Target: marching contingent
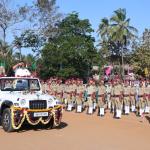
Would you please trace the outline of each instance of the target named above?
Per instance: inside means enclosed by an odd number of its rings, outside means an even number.
[[[55,96],[57,98],[61,100],[63,104],[66,111],[71,111],[75,108],[76,112],[80,113],[84,111],[88,114],[93,114],[97,109],[98,111],[98,115],[102,117],[105,116],[105,113],[107,109],[111,111],[110,112],[114,114],[114,118],[121,118],[122,114],[127,115],[131,114],[130,113],[130,112],[134,112],[137,116],[141,116],[145,113],[150,113],[150,83],[148,80],[144,80],[140,79],[141,80],[131,81],[127,80],[123,81],[119,78],[116,78],[107,82],[104,82],[104,80],[96,81],[91,78],[89,79],[87,84],[83,84],[83,80],[79,79],[69,79],[62,83],[62,80],[58,78],[50,78],[50,79],[46,81],[47,82],[42,81],[42,88],[43,92],[48,93]]]

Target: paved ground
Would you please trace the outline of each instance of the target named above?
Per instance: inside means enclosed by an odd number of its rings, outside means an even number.
[[[132,114],[128,116],[123,116],[122,119],[113,119],[112,114],[108,113],[106,115],[104,118],[101,118],[96,115],[96,113],[93,115],[86,115],[85,113],[79,114],[72,112],[64,112],[62,123],[60,128],[49,130],[43,130],[39,129],[39,130],[31,128],[24,128],[19,132],[9,133],[5,133],[0,127],[0,150],[70,150],[112,150],[150,150],[150,117],[148,114],[143,118],[139,118]]]

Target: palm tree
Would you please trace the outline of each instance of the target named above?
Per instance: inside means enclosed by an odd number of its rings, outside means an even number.
[[[100,53],[100,54],[103,58],[104,62],[105,61],[110,57],[112,52],[109,46],[111,34],[111,29],[110,20],[107,18],[102,18],[101,22],[99,26],[98,31],[97,31],[99,36],[101,37],[100,44],[99,44],[101,48]]]
[[[101,20],[101,24],[99,26],[98,33],[101,37],[103,41],[109,40],[108,39],[110,35],[110,26],[109,19],[108,18],[104,18]]]
[[[125,9],[121,9],[121,8],[119,9],[115,11],[114,10],[114,14],[110,19],[111,23],[112,35],[112,39],[115,41],[119,41],[122,45],[126,44],[125,45],[131,40],[136,37],[137,31],[138,33],[137,29],[132,26],[130,26],[130,18],[127,18],[126,14],[126,10]]]
[[[118,43],[118,47],[121,51],[122,68],[122,74],[124,77],[124,62],[123,57],[124,49],[123,51],[124,47],[125,47],[129,44],[131,40],[135,38],[138,31],[137,30],[137,29],[132,26],[130,26],[130,18],[127,18],[126,14],[126,10],[121,8],[119,9],[115,11],[114,10],[114,14],[110,19],[111,23],[112,39],[114,41],[117,43]]]

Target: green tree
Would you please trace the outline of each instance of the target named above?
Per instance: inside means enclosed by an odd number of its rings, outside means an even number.
[[[107,18],[103,18],[100,23],[98,31],[101,38],[100,41],[101,48],[100,52],[104,55],[105,54],[109,61],[115,63],[113,62],[117,60],[117,64],[122,62],[123,64],[123,55],[127,54],[128,50],[127,47],[130,47],[131,42],[136,38],[137,30],[137,29],[132,26],[130,26],[130,18],[127,18],[126,11],[125,9],[119,9],[115,11],[114,12],[113,16],[109,19]]]
[[[114,10],[114,15],[110,18],[111,22],[112,30],[112,37],[113,41],[118,41],[121,45],[122,46],[129,44],[131,41],[131,40],[135,38],[137,33],[137,29],[132,26],[130,26],[130,18],[127,18],[126,11],[125,9],[119,9],[115,11]]]
[[[62,20],[58,25],[58,27],[59,31],[56,37],[49,40],[49,41],[44,47],[42,51],[42,62],[41,73],[43,77],[50,76],[59,76],[64,78],[73,77],[79,77],[86,78],[90,73],[91,67],[93,63],[97,62],[98,58],[98,54],[94,46],[94,38],[90,35],[93,31],[90,24],[88,19],[84,19],[84,20],[79,19],[78,13],[72,13]]]
[[[149,72],[149,76],[150,74],[150,60],[149,62],[150,58],[150,30],[148,30],[146,29],[143,34],[142,38],[143,40],[141,44],[140,45],[136,45],[136,48],[132,53],[130,61],[134,69],[135,73],[140,75],[145,76],[145,69],[147,68]]]
[[[21,50],[22,48],[31,49],[34,54],[35,52],[35,55],[39,55],[40,54],[40,50],[43,45],[45,41],[44,37],[42,36],[41,36],[33,30],[24,30],[26,31],[22,32],[20,36],[15,36],[15,38],[13,42],[13,46],[19,50],[20,56],[20,60],[21,58]]]

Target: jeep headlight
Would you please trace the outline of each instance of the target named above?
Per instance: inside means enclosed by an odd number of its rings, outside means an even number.
[[[25,99],[21,99],[20,101],[20,105],[23,106],[26,104],[26,100]]]

